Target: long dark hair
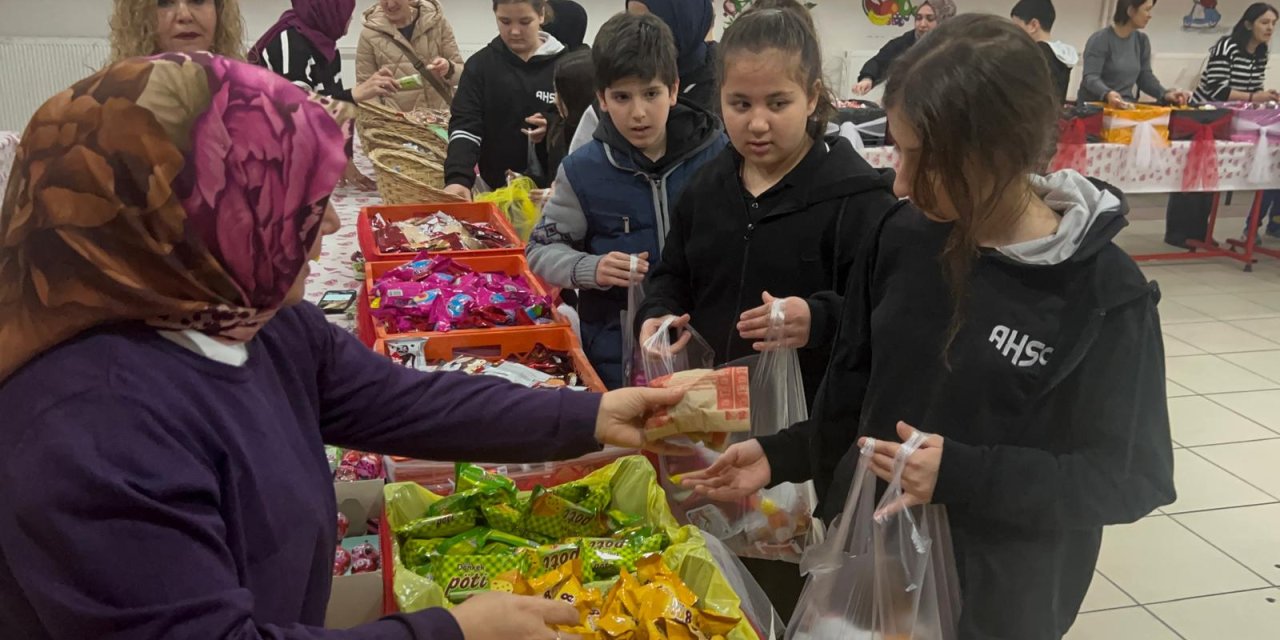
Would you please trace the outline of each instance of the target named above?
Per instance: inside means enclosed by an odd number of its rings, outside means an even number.
[[[1280,12],[1273,5],[1263,2],[1256,2],[1248,7],[1234,28],[1230,37],[1242,51],[1247,51],[1247,47],[1252,37],[1252,28],[1254,23],[1268,12],[1275,14],[1280,20]],[[1261,43],[1254,55],[1257,58],[1264,58],[1268,56],[1269,47],[1267,43]]]
[[[793,12],[779,9],[746,11],[725,31],[724,36],[717,48],[717,77],[724,79],[729,57],[744,51],[758,54],[771,48],[798,58],[798,64],[793,72],[794,80],[809,92],[817,90],[817,105],[810,121],[809,134],[816,139],[822,139],[829,120],[835,113],[833,96],[824,79],[821,46],[808,21]]]
[[[1026,189],[1023,201],[1010,206],[1005,193],[1026,187],[1028,176],[1036,170],[1055,140],[1058,111],[1049,70],[1032,39],[1009,20],[991,15],[964,14],[945,22],[901,56],[891,69],[884,98],[885,107],[910,126],[922,144],[911,190],[912,201],[924,211],[936,210],[944,195],[958,212],[942,257],[953,298],[953,319],[946,344],[948,351],[963,322],[963,310],[968,294],[968,280],[980,248],[977,240],[1014,225],[1033,195]]]
[[[561,135],[566,148],[577,129],[585,113],[595,99],[594,84],[594,70],[591,51],[583,49],[566,54],[560,58],[556,65],[554,75],[554,84],[558,99],[564,104],[567,114],[563,120]]]

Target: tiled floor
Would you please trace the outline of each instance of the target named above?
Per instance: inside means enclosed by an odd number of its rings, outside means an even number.
[[[1243,273],[1240,264],[1226,260],[1143,264],[1143,270],[1161,285],[1164,296],[1160,309],[1165,333],[1170,417],[1174,442],[1178,501],[1135,524],[1107,529],[1095,579],[1069,640],[1280,640],[1280,261],[1263,258],[1252,273]],[[1158,198],[1136,198],[1133,222],[1119,241],[1130,252],[1167,251],[1161,247],[1164,202]],[[1244,225],[1239,219],[1227,219],[1224,228],[1236,232]],[[1240,215],[1240,204],[1251,198],[1237,197],[1229,215]]]

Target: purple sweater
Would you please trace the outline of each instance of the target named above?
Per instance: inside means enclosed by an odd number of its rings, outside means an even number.
[[[391,617],[347,631],[321,629],[331,584],[337,506],[322,444],[439,460],[540,461],[575,457],[598,449],[593,436],[599,395],[523,389],[489,377],[420,373],[396,366],[333,326],[309,303],[281,312],[249,346],[249,361],[239,369],[205,359],[142,327],[92,331],[49,351],[0,385],[0,612],[0,636],[30,639],[373,639],[462,640],[453,617],[441,609]]]

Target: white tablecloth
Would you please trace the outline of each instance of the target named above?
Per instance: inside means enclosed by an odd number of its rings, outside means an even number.
[[[1192,142],[1178,141],[1158,151],[1149,170],[1142,171],[1127,165],[1126,154],[1128,150],[1127,145],[1111,144],[1087,144],[1088,164],[1086,175],[1106,181],[1127,193],[1171,193],[1183,191],[1183,175]],[[1280,144],[1271,144],[1271,180],[1266,184],[1251,183],[1248,179],[1256,143],[1217,141],[1219,167],[1219,185],[1216,191],[1248,191],[1263,188],[1280,188]],[[892,147],[867,148],[863,155],[876,168],[897,168],[899,163],[898,150]]]
[[[331,201],[342,223],[341,230],[323,240],[321,256],[318,263],[314,264],[307,282],[307,299],[317,303],[325,292],[335,290],[359,289],[362,282],[357,281],[352,266],[352,255],[359,250],[356,227],[356,221],[362,207],[382,204],[381,197],[375,192],[366,192],[350,187],[342,187],[335,192]],[[356,165],[364,175],[372,179],[374,174],[372,165],[364,154],[357,139],[355,148]],[[348,329],[354,328],[354,322],[349,318],[339,315],[330,315],[329,320]]]

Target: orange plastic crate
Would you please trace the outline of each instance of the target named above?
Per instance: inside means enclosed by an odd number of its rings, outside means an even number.
[[[449,334],[483,334],[491,332],[554,326],[565,327],[569,324],[554,311],[556,292],[550,289],[532,273],[523,255],[487,256],[468,254],[449,254],[450,259],[477,272],[499,272],[511,276],[522,275],[529,283],[534,294],[551,298],[553,322],[539,325],[521,325],[510,327],[496,327],[484,329],[463,329],[447,332]],[[365,344],[372,345],[375,340],[400,337],[408,334],[391,333],[371,315],[371,300],[375,282],[385,273],[408,262],[406,261],[372,262],[366,263],[366,279],[358,310],[358,322],[364,326],[361,337]],[[373,332],[371,336],[364,332],[371,328]],[[431,333],[426,335],[446,335],[441,333]]]
[[[356,222],[358,241],[361,250],[367,262],[406,260],[412,259],[418,253],[384,253],[378,249],[372,225],[373,219],[379,214],[390,223],[442,212],[460,221],[489,223],[510,241],[511,248],[472,250],[439,253],[452,256],[465,254],[487,256],[524,255],[525,243],[521,241],[505,215],[493,203],[425,203],[423,204],[372,206],[362,208]]]
[[[510,355],[528,353],[539,343],[554,351],[568,352],[579,376],[581,385],[598,392],[606,391],[605,386],[591,365],[577,338],[570,328],[561,326],[523,327],[502,331],[460,332],[400,335],[390,339],[421,337],[428,338],[424,351],[428,361],[448,361],[460,355],[479,357],[495,362],[506,359]],[[378,340],[372,349],[379,354],[388,355],[384,340]]]

